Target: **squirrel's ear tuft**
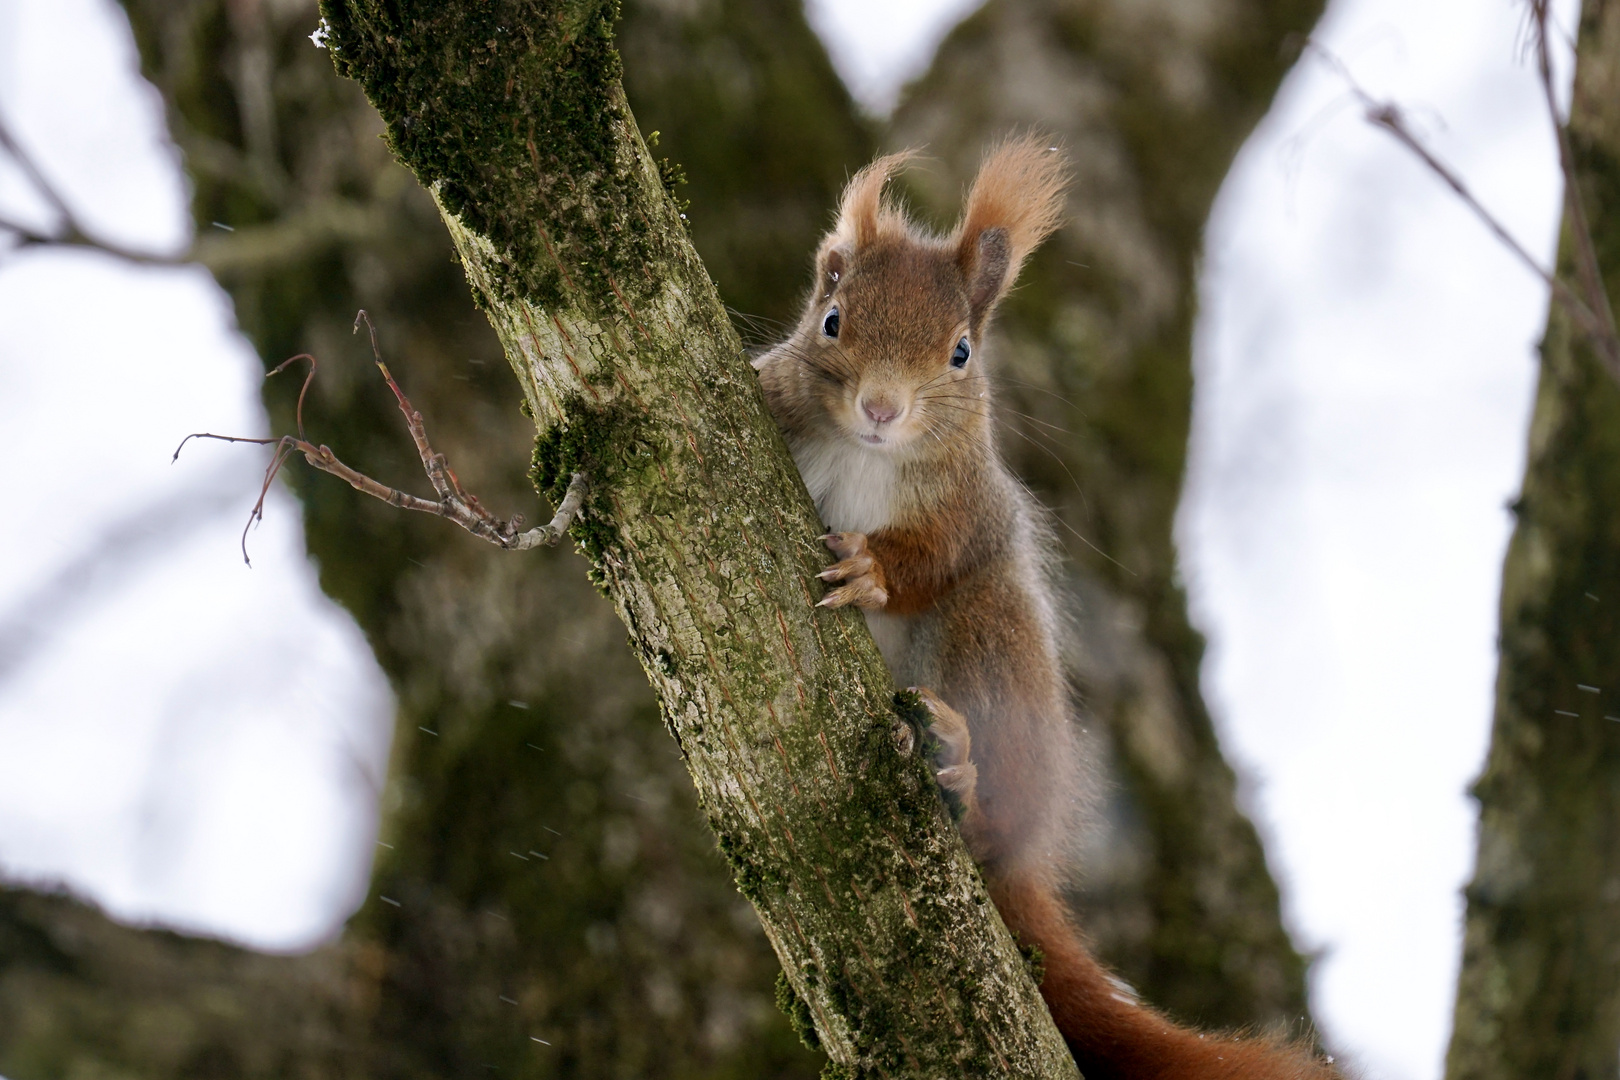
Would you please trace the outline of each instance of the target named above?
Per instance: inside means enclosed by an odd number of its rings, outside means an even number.
[[[839,247],[853,255],[876,239],[886,226],[903,223],[903,216],[883,200],[883,190],[891,176],[917,155],[912,149],[878,158],[860,170],[847,184],[839,203],[838,220],[831,239]]]
[[[1049,140],[1029,135],[1005,138],[987,156],[967,197],[962,219],[951,241],[968,286],[972,324],[977,328],[1014,281],[1023,262],[1042,241],[1062,224],[1065,195],[1070,179],[1067,159]]]

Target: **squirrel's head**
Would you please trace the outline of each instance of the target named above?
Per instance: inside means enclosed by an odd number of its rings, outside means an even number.
[[[928,444],[957,445],[965,429],[983,431],[988,420],[988,382],[978,350],[989,319],[1031,251],[1060,224],[1068,170],[1061,154],[1043,140],[1022,136],[1003,141],[989,152],[966,198],[960,222],[948,236],[933,236],[920,229],[883,196],[887,180],[914,155],[908,152],[881,157],[854,175],[841,199],[837,224],[817,249],[815,287],[793,338],[761,360],[762,373],[796,382],[795,411],[807,414],[778,420],[833,428],[824,435],[848,437],[881,452]],[[771,371],[775,365],[788,365],[793,370]]]

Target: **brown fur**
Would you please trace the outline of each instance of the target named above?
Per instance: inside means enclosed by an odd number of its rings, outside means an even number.
[[[1028,881],[991,882],[992,896],[1004,918],[1023,937],[1041,942],[1045,957],[1045,975],[1040,989],[1086,1080],[1330,1080],[1336,1072],[1300,1048],[1266,1039],[1205,1035],[1178,1026],[1137,1000],[1133,992],[1103,969],[1087,950],[1054,892]]]
[[[794,334],[756,361],[768,402],[830,531],[825,539],[839,561],[820,576],[833,585],[821,604],[862,608],[897,682],[917,685],[934,718],[936,775],[963,808],[961,830],[1009,927],[1046,954],[1043,994],[1088,1080],[1327,1080],[1335,1074],[1303,1052],[1262,1041],[1211,1038],[1177,1027],[1139,1002],[1092,959],[1055,889],[1078,800],[1078,769],[1045,552],[1049,546],[1039,512],[997,453],[980,347],[988,320],[1031,251],[1060,224],[1068,170],[1059,154],[1034,138],[1014,138],[991,151],[967,197],[961,222],[947,237],[925,234],[882,197],[885,183],[911,154],[881,157],[852,178],[840,203],[838,222],[817,250],[815,287]],[[961,341],[970,349],[964,367],[950,362]]]

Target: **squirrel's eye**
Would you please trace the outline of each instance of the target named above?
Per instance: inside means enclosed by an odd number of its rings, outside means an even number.
[[[825,317],[822,326],[822,331],[825,336],[836,339],[839,335],[840,323],[840,317],[838,307],[833,307]]]
[[[951,357],[951,366],[958,369],[965,368],[971,353],[969,341],[965,337],[959,340]]]

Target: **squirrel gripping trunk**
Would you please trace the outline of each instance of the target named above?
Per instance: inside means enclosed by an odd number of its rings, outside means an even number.
[[[1084,806],[1085,773],[1072,733],[1072,707],[1059,656],[1060,623],[1050,580],[1053,546],[1039,509],[998,455],[982,347],[988,322],[1028,256],[1062,222],[1067,170],[1061,153],[1040,139],[1007,139],[989,153],[967,198],[960,224],[946,237],[926,234],[883,198],[884,185],[910,154],[883,156],[852,178],[841,201],[837,224],[819,246],[813,292],[792,336],[756,360],[766,398],[830,533],[823,538],[838,560],[820,576],[832,586],[820,604],[861,608],[897,684],[916,692],[937,778],[1007,926],[1044,955],[1043,996],[1087,1080],[1329,1080],[1337,1074],[1304,1049],[1268,1041],[1204,1035],[1171,1024],[1095,961],[1061,899],[1058,883],[1073,860],[1065,845]]]

